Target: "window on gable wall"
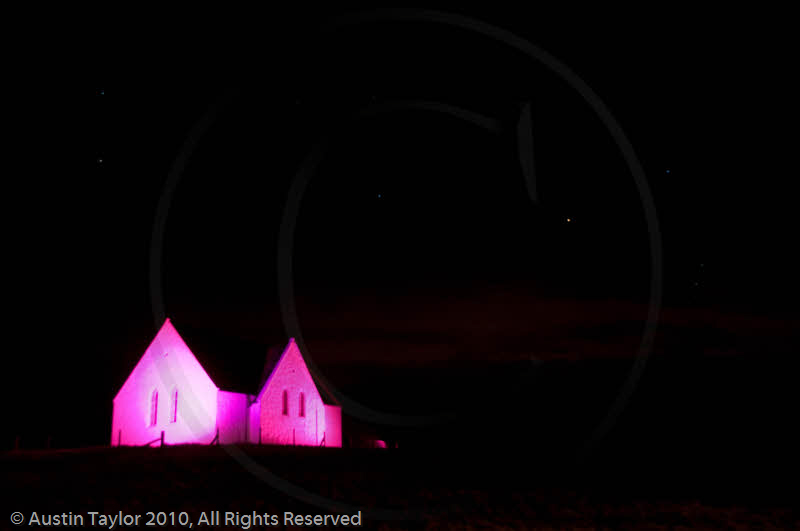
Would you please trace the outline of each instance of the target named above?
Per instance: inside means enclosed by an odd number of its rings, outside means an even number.
[[[170,416],[170,422],[173,423],[177,422],[178,395],[178,389],[174,389],[172,395],[172,400]]]
[[[157,389],[154,389],[151,394],[150,415],[150,426],[154,426],[157,424],[158,402],[158,393]]]
[[[299,403],[299,416],[304,418],[305,414],[305,406],[304,393],[300,392]]]
[[[285,389],[283,392],[282,399],[282,414],[284,415],[288,415],[288,393]]]

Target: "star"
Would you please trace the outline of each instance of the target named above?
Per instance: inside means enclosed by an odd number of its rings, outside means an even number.
[[[670,174],[670,170],[668,168],[666,171],[666,174]]]
[[[569,218],[566,218],[566,222],[569,223],[571,222],[571,218],[567,217]]]
[[[376,195],[378,196],[377,197],[380,199],[382,196],[380,193]]]

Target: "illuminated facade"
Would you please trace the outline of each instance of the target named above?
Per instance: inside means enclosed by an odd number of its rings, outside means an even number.
[[[266,378],[257,394],[249,394],[220,389],[210,377],[169,320],[167,319],[113,400],[111,446],[130,445],[143,445],[163,439],[166,444],[210,444],[215,441],[221,444],[249,443],[341,447],[341,407],[324,402],[293,337],[275,360],[267,360]]]

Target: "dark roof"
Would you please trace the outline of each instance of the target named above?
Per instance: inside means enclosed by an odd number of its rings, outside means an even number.
[[[288,343],[287,344],[281,345],[274,345],[268,348],[266,358],[256,393],[260,391],[277,364]]]
[[[270,374],[287,343],[270,347],[262,343],[231,335],[215,333],[182,325],[179,332],[189,348],[214,382],[220,389],[254,395],[258,393],[266,376]]]
[[[202,329],[182,325],[178,332],[215,384],[222,390],[257,395],[272,372],[289,343],[289,340],[268,347],[266,344],[227,334],[221,334]],[[337,404],[337,400],[320,382],[309,366],[309,369],[324,403]]]

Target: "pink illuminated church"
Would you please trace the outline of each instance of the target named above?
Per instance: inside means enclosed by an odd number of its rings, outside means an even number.
[[[260,387],[251,394],[220,388],[206,371],[169,320],[167,319],[113,400],[111,446],[144,445],[162,439],[165,444],[231,444],[244,443],[342,447],[341,408],[324,400],[307,367],[296,343],[292,337],[284,349],[268,354]]]

